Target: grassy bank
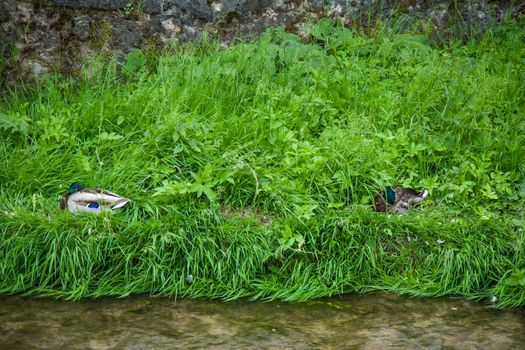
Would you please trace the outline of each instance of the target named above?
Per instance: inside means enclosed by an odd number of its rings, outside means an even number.
[[[174,48],[160,56],[137,51],[129,55],[124,66],[108,61],[91,62],[78,78],[51,77],[32,89],[9,92],[0,105],[0,293],[26,292],[73,298],[146,292],[189,297],[301,300],[347,292],[381,290],[427,296],[455,294],[478,299],[497,297],[499,307],[525,305],[525,52],[523,23],[510,23],[487,31],[483,37],[465,43],[453,42],[443,47],[431,47],[424,35],[394,33],[383,29],[370,38],[323,20],[311,28],[308,43],[280,30],[269,31],[256,41],[222,49],[208,41]],[[59,209],[58,200],[72,181],[109,189],[133,200],[126,208],[112,215],[74,215]],[[430,195],[421,206],[400,217],[373,212],[369,204],[372,194],[390,184],[429,189]],[[192,285],[185,283],[190,272],[195,277]]]

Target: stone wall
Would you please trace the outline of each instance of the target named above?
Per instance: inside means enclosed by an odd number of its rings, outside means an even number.
[[[54,71],[76,73],[83,62],[98,53],[110,53],[125,54],[136,48],[147,46],[159,48],[175,40],[192,40],[200,37],[204,30],[220,38],[227,44],[233,37],[257,34],[272,26],[284,25],[288,31],[300,32],[300,26],[307,19],[322,16],[341,17],[347,25],[358,25],[365,28],[370,18],[398,16],[405,16],[409,22],[419,21],[430,24],[435,31],[446,37],[452,33],[452,24],[460,20],[464,24],[461,28],[483,27],[508,15],[519,16],[523,14],[525,7],[520,1],[432,1],[410,0],[395,1],[379,0],[33,0],[0,0],[0,76],[3,81],[29,80],[44,73]]]

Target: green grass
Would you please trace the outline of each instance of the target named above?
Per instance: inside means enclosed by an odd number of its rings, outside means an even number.
[[[525,306],[525,30],[522,21],[491,28],[482,37],[464,43],[456,41],[442,47],[431,47],[425,35],[380,30],[371,38],[324,19],[311,27],[307,42],[280,29],[267,31],[260,39],[222,49],[211,40],[175,46],[160,56],[135,50],[122,65],[103,59],[90,62],[78,78],[51,76],[31,88],[8,91],[0,104],[0,293],[22,292],[70,298],[126,295],[143,292],[182,297],[303,300],[342,293],[383,290],[420,296],[459,295],[477,300],[497,296],[499,307]],[[58,200],[72,181],[109,189],[133,200],[125,209],[108,216],[73,215],[59,209]],[[372,194],[388,185],[404,185],[431,191],[423,205],[400,217],[373,212],[369,206]],[[195,277],[192,286],[184,283],[189,273]]]

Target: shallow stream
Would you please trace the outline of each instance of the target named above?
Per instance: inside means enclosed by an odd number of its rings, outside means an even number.
[[[0,349],[60,349],[275,349],[521,349],[525,347],[525,309],[498,310],[486,304],[471,302],[455,298],[420,299],[387,294],[346,295],[346,296],[301,303],[230,301],[178,300],[137,296],[122,299],[106,298],[73,302],[15,296],[0,296]]]

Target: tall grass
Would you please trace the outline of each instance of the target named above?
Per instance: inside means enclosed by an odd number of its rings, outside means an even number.
[[[326,19],[309,27],[309,41],[278,29],[270,30],[255,42],[237,44],[223,49],[209,39],[189,45],[177,45],[158,57],[135,50],[123,64],[102,59],[91,62],[78,78],[51,76],[32,88],[10,91],[0,104],[0,293],[24,292],[72,298],[149,293],[188,297],[302,300],[356,291],[384,290],[427,296],[454,294],[476,299],[496,296],[500,307],[525,305],[525,165],[525,54],[523,22],[511,22],[488,30],[481,39],[432,48],[424,35],[379,30],[374,37],[365,36]],[[109,189],[132,199],[128,207],[110,216],[72,215],[59,209],[58,199],[72,181]],[[370,195],[387,185],[426,187],[431,193],[422,206],[398,217],[370,211]],[[195,280],[190,286],[185,281],[190,273]]]

